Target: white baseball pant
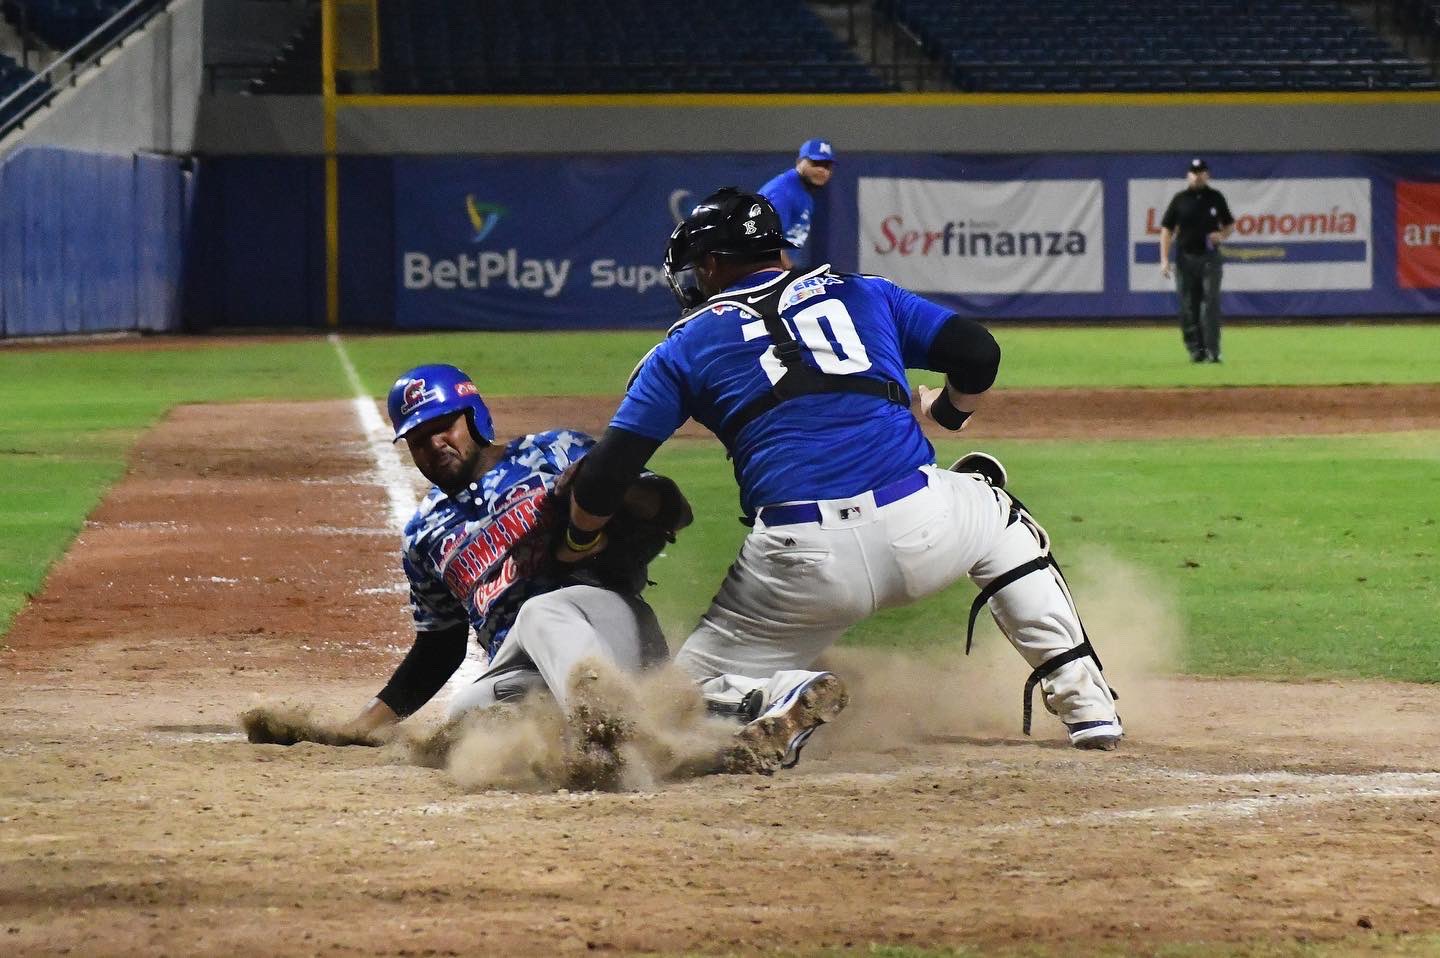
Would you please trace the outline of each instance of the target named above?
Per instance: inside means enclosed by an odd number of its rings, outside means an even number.
[[[669,652],[654,613],[644,599],[586,585],[574,585],[531,598],[522,605],[514,623],[483,674],[474,683],[456,692],[448,704],[448,717],[453,719],[467,711],[514,700],[547,687],[563,710],[567,706],[568,681],[575,668],[585,661],[609,662],[624,672],[637,672],[666,660]]]
[[[871,492],[849,499],[819,501],[821,521],[766,527],[763,509],[708,610],[675,659],[715,699],[737,698],[779,670],[806,669],[852,625],[884,607],[907,604],[946,588],[967,574],[980,587],[1028,561],[1047,554],[1048,537],[1005,493],[976,476],[927,466],[925,488],[877,509]],[[1002,630],[1032,669],[1085,640],[1079,618],[1060,577],[1049,568],[1017,580],[997,593],[988,604]],[[1066,723],[1116,720],[1114,701],[1095,660],[1087,656],[1061,666],[1039,682],[1047,704]]]

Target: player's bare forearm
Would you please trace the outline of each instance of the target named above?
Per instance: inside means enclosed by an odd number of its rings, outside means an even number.
[[[340,731],[361,738],[367,737],[378,731],[389,727],[399,722],[400,718],[386,703],[377,697],[371,700],[359,714],[344,725]]]

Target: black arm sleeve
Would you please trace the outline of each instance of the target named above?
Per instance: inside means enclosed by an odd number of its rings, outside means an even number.
[[[584,457],[572,493],[576,502],[581,508],[595,516],[611,516],[619,509],[626,491],[661,443],[642,435],[612,426],[607,429],[600,440]]]
[[[459,625],[446,630],[417,632],[414,644],[385,687],[377,696],[402,719],[417,711],[433,697],[464,661],[469,633],[469,625]]]
[[[929,348],[928,354],[929,368],[946,374],[951,385],[961,392],[969,394],[983,393],[994,383],[998,370],[1001,356],[1000,347],[988,330],[979,322],[956,315],[951,317],[936,335]]]

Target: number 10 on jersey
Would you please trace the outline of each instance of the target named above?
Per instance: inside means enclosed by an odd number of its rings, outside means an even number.
[[[860,372],[871,367],[871,362],[848,310],[841,300],[825,299],[802,310],[787,319],[782,317],[798,340],[810,351],[821,371],[840,375]],[[761,355],[761,366],[772,384],[777,383],[786,371],[771,347]],[[742,325],[741,329],[745,342],[769,336],[762,319]]]

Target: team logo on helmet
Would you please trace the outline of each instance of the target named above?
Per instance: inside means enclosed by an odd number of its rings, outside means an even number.
[[[758,204],[753,204],[748,212],[748,216],[753,218],[761,215],[762,211],[762,207]]]
[[[426,390],[426,380],[419,378],[411,380],[405,387],[402,396],[401,415],[407,416],[420,406],[429,400],[441,398],[439,389]]]
[[[744,231],[747,236],[755,235],[757,232],[757,228],[754,220],[746,220],[743,225]]]
[[[457,397],[472,396],[479,396],[478,388],[470,381],[464,381],[457,384],[454,388],[454,392]]]

